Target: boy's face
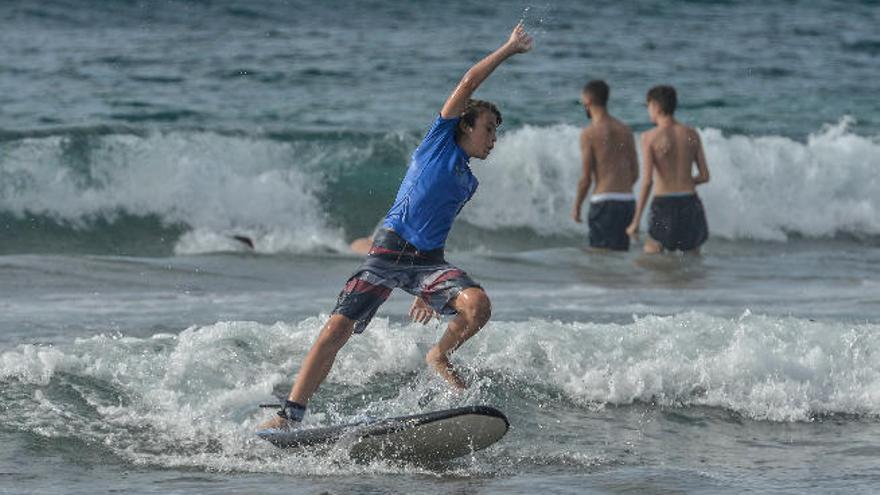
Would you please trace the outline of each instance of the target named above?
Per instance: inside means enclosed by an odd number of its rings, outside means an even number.
[[[647,109],[651,122],[657,124],[657,119],[660,113],[659,106],[656,102],[652,100],[648,100],[647,105]]]
[[[581,100],[585,110],[588,120],[592,118],[590,109],[592,102],[589,93],[583,91],[581,95]]]
[[[487,158],[493,148],[496,141],[497,121],[495,114],[489,111],[484,111],[479,114],[473,127],[465,129],[465,142],[463,147],[466,153],[471,157],[482,159]]]

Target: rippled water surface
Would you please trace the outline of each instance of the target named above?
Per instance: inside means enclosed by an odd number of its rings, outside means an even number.
[[[878,72],[880,10],[874,2],[578,2],[412,4],[405,2],[52,2],[4,1],[0,89],[0,492],[19,493],[248,493],[871,493],[877,485],[880,448],[880,242]],[[455,396],[424,368],[423,355],[444,329],[441,323],[417,326],[406,320],[409,298],[396,293],[367,331],[347,344],[311,407],[311,426],[474,404],[491,404],[507,413],[513,428],[499,444],[469,457],[432,466],[350,461],[345,448],[298,454],[277,450],[251,434],[266,413],[255,406],[282,396],[358,259],[346,246],[371,231],[390,203],[412,152],[448,93],[469,65],[500,43],[520,17],[537,37],[535,51],[503,65],[478,94],[499,104],[506,120],[490,160],[471,163],[482,185],[452,231],[446,256],[480,282],[493,300],[493,321],[455,357],[472,386],[466,394]],[[576,136],[585,119],[577,96],[586,79],[599,77],[612,84],[611,110],[640,133],[649,127],[643,96],[652,84],[671,83],[679,89],[679,118],[700,129],[713,180],[700,189],[712,235],[700,258],[584,253],[585,228],[568,220],[580,160]],[[237,234],[253,239],[253,252],[234,239]]]

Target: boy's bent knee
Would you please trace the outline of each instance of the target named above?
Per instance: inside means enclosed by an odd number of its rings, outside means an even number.
[[[487,294],[481,288],[470,288],[461,292],[457,298],[455,308],[460,315],[468,322],[469,326],[479,329],[487,323],[491,316],[491,302]]]

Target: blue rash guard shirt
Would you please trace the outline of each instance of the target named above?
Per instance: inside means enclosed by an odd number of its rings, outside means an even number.
[[[468,166],[469,157],[455,141],[455,130],[460,118],[445,119],[438,116],[422,142],[413,154],[408,170],[400,186],[395,201],[384,220],[383,226],[392,230],[420,250],[427,251],[444,247],[448,234],[457,215],[477,189],[478,182]]]

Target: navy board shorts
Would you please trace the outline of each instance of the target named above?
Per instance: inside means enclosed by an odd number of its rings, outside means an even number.
[[[480,286],[463,271],[445,261],[443,249],[422,252],[391,230],[382,228],[375,233],[372,247],[366,259],[349,279],[340,294],[332,314],[340,314],[355,321],[354,333],[362,333],[380,307],[387,299],[395,287],[419,297],[440,314],[457,314],[449,303],[464,289]]]
[[[686,251],[697,249],[708,239],[708,227],[703,206],[699,197],[694,193],[684,193],[655,196],[651,204],[650,211],[651,215],[649,229],[649,236],[662,245],[664,249],[671,251],[677,250]]]
[[[629,249],[630,239],[626,231],[634,216],[636,204],[634,199],[604,199],[597,201],[591,201],[588,215],[589,237],[589,247],[596,248],[625,251]]]

